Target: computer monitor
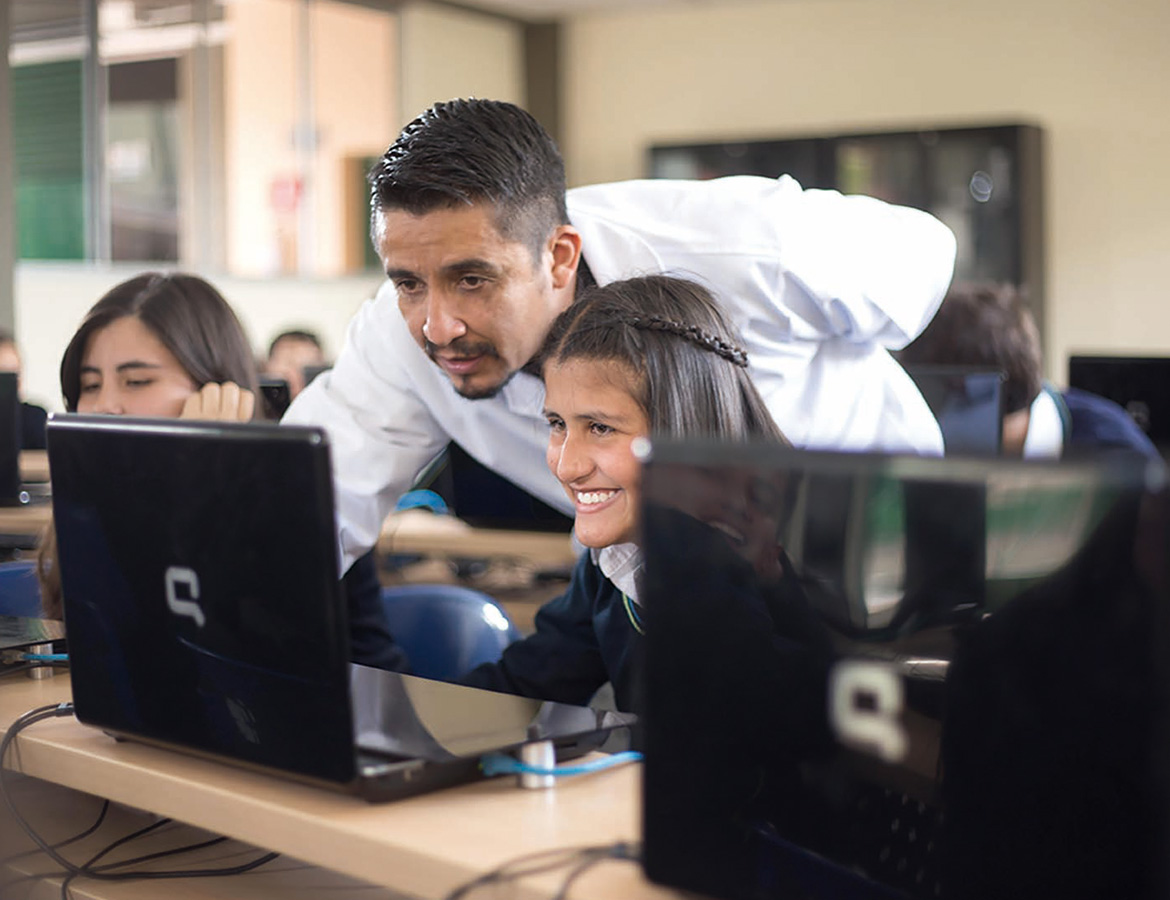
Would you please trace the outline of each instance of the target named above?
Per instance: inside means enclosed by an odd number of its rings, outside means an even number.
[[[1001,392],[1004,374],[996,369],[943,365],[905,365],[906,369],[927,402],[939,423],[943,438],[945,453],[984,456],[998,456],[1002,448],[1002,420],[1003,412]]]
[[[283,378],[270,376],[263,376],[260,380],[260,417],[270,421],[279,421],[287,410],[291,402],[290,387],[287,380]]]
[[[1068,385],[1113,401],[1125,409],[1164,456],[1170,455],[1170,357],[1139,357],[1071,355],[1068,366]]]
[[[22,497],[19,458],[22,442],[20,402],[17,391],[17,374],[10,372],[0,372],[0,506],[9,505],[19,505],[27,500],[27,494]]]
[[[786,448],[656,444],[644,473],[645,645],[643,706],[645,868],[651,880],[720,898],[943,898],[1163,898],[1170,890],[1170,628],[1170,513],[1163,467],[1118,460],[1052,463],[808,453]]]

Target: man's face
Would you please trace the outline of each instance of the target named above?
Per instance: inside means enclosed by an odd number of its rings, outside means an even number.
[[[537,353],[553,319],[567,303],[566,295],[554,289],[554,235],[536,260],[526,244],[504,238],[496,228],[491,206],[477,205],[414,215],[401,210],[382,210],[377,215],[374,240],[388,277],[397,287],[399,308],[415,340],[446,374],[461,395],[474,400],[492,396]]]

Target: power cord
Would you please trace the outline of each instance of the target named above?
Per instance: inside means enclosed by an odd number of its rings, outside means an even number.
[[[24,672],[28,672],[43,664],[31,663],[27,663],[8,664],[4,664],[0,671],[0,678]]]
[[[444,900],[461,900],[472,892],[488,885],[502,883],[555,870],[569,865],[573,866],[553,900],[565,900],[572,884],[586,871],[602,861],[611,860],[639,861],[641,857],[640,844],[628,842],[619,842],[613,844],[556,849],[520,856],[460,886],[445,896]]]
[[[0,794],[13,817],[30,839],[51,859],[64,870],[66,877],[62,885],[62,898],[68,898],[68,883],[78,877],[109,881],[173,879],[177,878],[230,876],[251,871],[278,857],[279,853],[266,853],[246,863],[230,867],[179,870],[160,870],[140,872],[109,872],[110,868],[120,868],[130,864],[182,852],[215,843],[221,839],[166,851],[131,860],[97,866],[93,864],[117,846],[151,831],[170,820],[162,820],[115,842],[86,863],[78,865],[67,859],[41,837],[16,807],[8,789],[8,771],[3,764],[6,753],[20,732],[37,723],[52,718],[73,715],[72,703],[64,702],[59,704],[38,707],[18,717],[9,727],[0,743]]]
[[[480,761],[480,768],[487,777],[503,774],[525,774],[560,777],[572,776],[597,772],[621,765],[642,760],[642,754],[636,751],[622,751],[603,758],[580,764],[549,767],[540,767],[525,763],[509,755],[498,753],[486,754]]]
[[[0,651],[0,663],[8,664],[31,661],[40,662],[68,662],[69,658],[68,653],[42,653],[16,649]]]
[[[92,824],[81,832],[51,845],[55,850],[82,840],[97,831],[105,820],[110,808],[110,800],[103,800],[96,819]],[[6,892],[16,885],[24,882],[42,878],[47,876],[40,874],[34,875],[24,875],[0,884],[0,897],[7,896]],[[40,852],[39,848],[7,857],[6,861],[10,863],[23,857],[32,856]]]
[[[34,653],[16,650],[0,651],[0,677],[11,675],[22,672],[29,672],[36,668],[46,666],[68,666],[68,653]]]

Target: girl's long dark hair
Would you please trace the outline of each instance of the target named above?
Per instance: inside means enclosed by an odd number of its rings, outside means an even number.
[[[747,356],[740,346],[739,337],[707,289],[693,281],[665,275],[649,275],[588,289],[554,321],[541,352],[542,365],[580,359],[619,362],[637,374],[634,396],[647,416],[652,435],[675,439],[766,440],[787,443],[747,373]]]

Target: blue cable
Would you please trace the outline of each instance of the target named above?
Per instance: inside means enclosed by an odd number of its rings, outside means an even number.
[[[408,492],[400,497],[395,506],[395,511],[402,511],[414,508],[426,508],[439,515],[445,515],[450,512],[446,503],[440,495],[428,489],[416,489]]]
[[[39,654],[27,653],[22,653],[18,658],[24,661],[43,662],[59,662],[68,661],[68,654],[62,653]]]
[[[642,761],[643,755],[635,751],[623,751],[591,762],[550,768],[532,766],[505,754],[486,754],[479,762],[484,775],[491,776],[502,774],[525,774],[559,776],[569,776],[592,773],[630,762]]]

